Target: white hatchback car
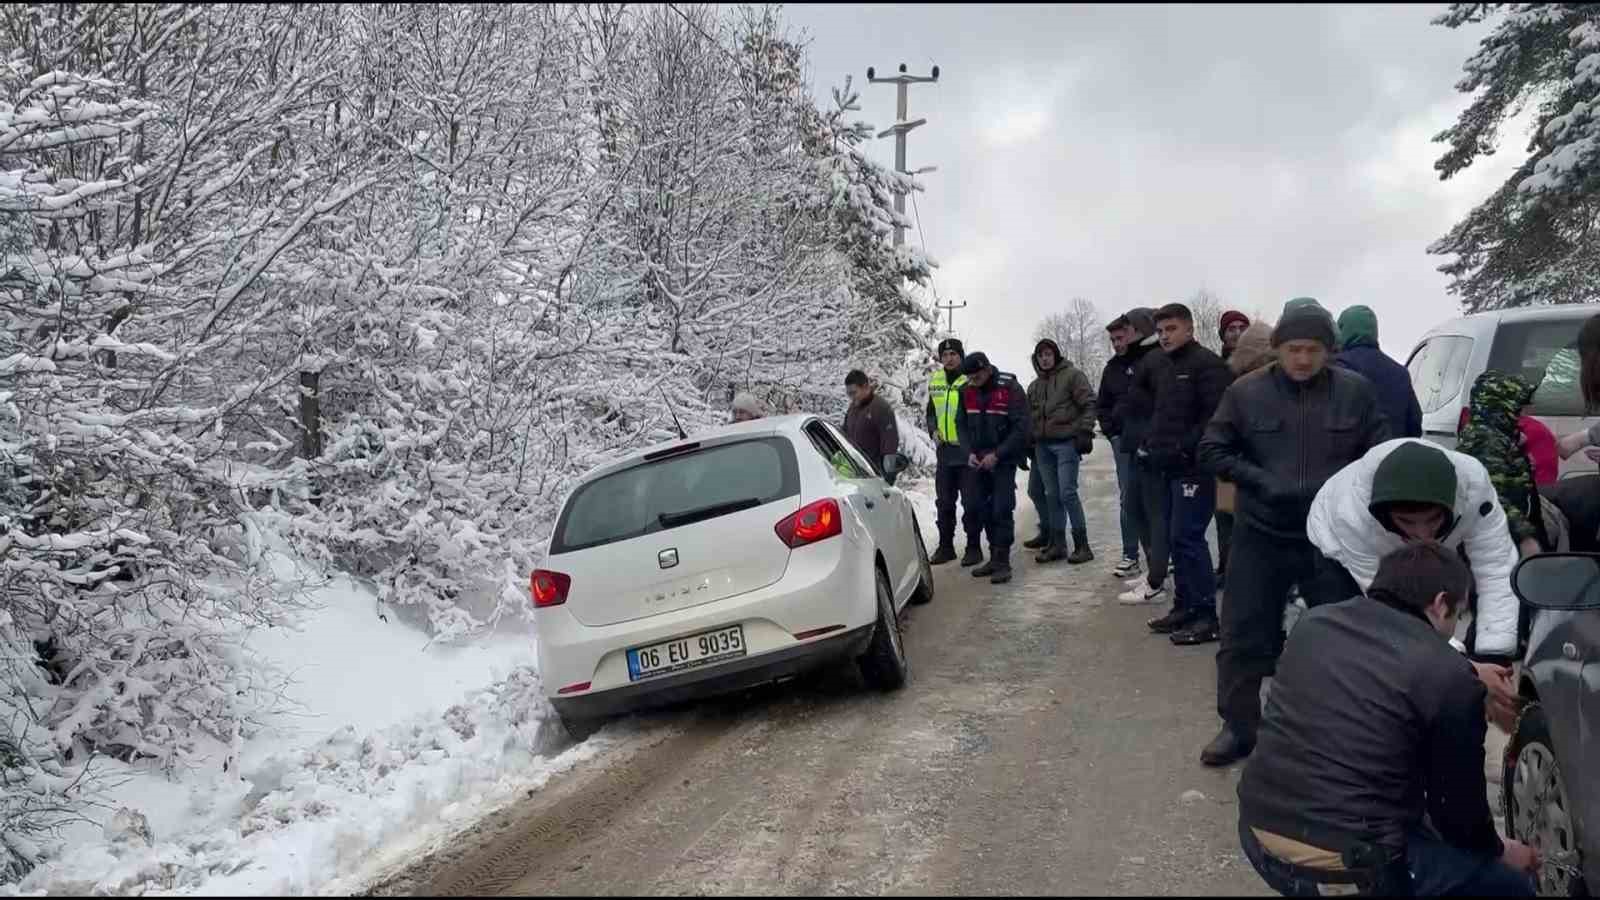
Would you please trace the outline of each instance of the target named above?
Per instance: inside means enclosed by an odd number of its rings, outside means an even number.
[[[924,542],[909,500],[877,474],[862,454],[832,425],[814,416],[798,415],[743,422],[632,455],[588,473],[564,502],[543,567],[531,575],[540,674],[546,692],[573,738],[583,739],[611,715],[772,682],[833,661],[856,659],[869,686],[887,690],[903,685],[908,669],[898,621],[906,604],[930,602],[935,587]]]

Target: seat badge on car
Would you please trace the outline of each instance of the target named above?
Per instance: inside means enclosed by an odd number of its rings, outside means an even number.
[[[661,569],[669,569],[678,565],[679,561],[678,550],[674,548],[661,551],[658,556],[658,562]]]

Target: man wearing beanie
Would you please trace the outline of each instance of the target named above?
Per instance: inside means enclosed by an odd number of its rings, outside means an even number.
[[[1031,427],[1027,396],[1014,375],[997,370],[980,351],[966,356],[961,369],[967,380],[957,412],[957,431],[967,465],[975,470],[975,488],[970,498],[989,536],[991,555],[989,562],[974,569],[973,577],[988,577],[993,585],[1011,581],[1010,553],[1014,538],[1015,482],[1018,465],[1025,455]],[[979,544],[979,534],[968,527],[968,554]]]
[[[941,366],[930,378],[926,425],[935,442],[937,455],[935,479],[937,522],[939,544],[930,560],[931,564],[942,565],[956,558],[953,541],[955,532],[957,498],[961,501],[964,532],[969,535],[981,531],[981,520],[974,509],[972,498],[975,473],[967,464],[956,429],[956,418],[960,403],[960,391],[966,384],[966,377],[960,373],[965,351],[960,340],[950,336],[938,344],[938,355]],[[978,541],[968,540],[963,565],[975,565],[983,560]]]
[[[1420,438],[1422,434],[1422,415],[1407,368],[1382,352],[1378,344],[1378,323],[1375,313],[1366,305],[1356,305],[1343,310],[1337,322],[1341,348],[1336,364],[1362,375],[1372,382],[1376,390],[1380,406],[1395,436]]]
[[[1242,312],[1230,309],[1224,312],[1219,320],[1218,333],[1222,349],[1220,355],[1224,361],[1228,360],[1237,346],[1239,338],[1251,323],[1249,318]]]
[[[1464,547],[1473,572],[1478,603],[1473,619],[1474,655],[1499,660],[1516,652],[1519,605],[1509,581],[1519,553],[1510,536],[1506,516],[1485,465],[1467,454],[1445,450],[1416,438],[1387,440],[1330,478],[1316,495],[1307,520],[1307,536],[1324,556],[1344,567],[1364,592],[1370,585],[1382,558],[1408,543],[1433,540],[1452,552]],[[1474,664],[1489,693],[1490,706],[1503,730],[1513,731],[1516,694],[1509,668],[1481,660]]]
[[[1290,589],[1297,585],[1309,608],[1346,599],[1358,589],[1347,573],[1324,557],[1306,536],[1306,521],[1313,499],[1331,476],[1391,436],[1370,381],[1347,370],[1327,365],[1338,339],[1332,316],[1311,297],[1288,302],[1271,337],[1279,360],[1257,374],[1237,380],[1227,389],[1199,445],[1200,460],[1211,472],[1236,484],[1237,494],[1227,593],[1221,611],[1221,648],[1218,653],[1218,710],[1224,726],[1200,756],[1206,765],[1225,765],[1247,756],[1254,747],[1260,716],[1260,685],[1274,671],[1284,638],[1282,626]]]
[[[1171,368],[1170,361],[1161,349],[1156,331],[1153,310],[1141,307],[1129,311],[1126,316],[1135,334],[1135,341],[1127,351],[1133,362],[1128,390],[1117,404],[1113,415],[1121,430],[1120,445],[1130,456],[1143,444],[1151,428],[1155,412],[1156,388]],[[1137,501],[1134,506],[1136,528],[1145,551],[1148,569],[1144,578],[1134,578],[1127,583],[1128,591],[1118,597],[1119,602],[1130,604],[1159,603],[1165,599],[1169,560],[1169,494],[1167,482],[1159,473],[1135,460],[1129,467],[1132,478],[1131,492]]]

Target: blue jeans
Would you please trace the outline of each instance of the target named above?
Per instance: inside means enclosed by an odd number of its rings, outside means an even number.
[[[1175,578],[1175,606],[1215,618],[1216,612],[1216,584],[1206,533],[1214,514],[1216,482],[1210,475],[1170,478],[1169,544]]]
[[[1406,867],[1409,873],[1409,885],[1385,884],[1375,891],[1362,891],[1369,895],[1534,897],[1537,893],[1533,879],[1507,866],[1498,859],[1472,854],[1419,832],[1413,832],[1407,836]],[[1240,824],[1241,847],[1254,867],[1268,885],[1285,897],[1320,897],[1316,882],[1299,876],[1294,869],[1266,852],[1249,828]]]
[[[1040,443],[1036,449],[1035,464],[1040,471],[1046,505],[1051,514],[1050,524],[1053,531],[1066,531],[1069,523],[1073,532],[1086,532],[1087,526],[1078,488],[1079,467],[1081,458],[1073,441],[1048,441]]]
[[[1111,438],[1118,488],[1120,529],[1123,559],[1139,560],[1139,543],[1135,509],[1139,501],[1135,491],[1133,454],[1123,452],[1120,437]]]

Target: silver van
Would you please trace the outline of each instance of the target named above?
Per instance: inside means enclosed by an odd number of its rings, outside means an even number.
[[[1586,319],[1600,313],[1600,303],[1530,307],[1481,313],[1449,320],[1434,327],[1419,341],[1406,363],[1423,415],[1424,438],[1453,450],[1459,430],[1466,420],[1471,386],[1480,374],[1489,369],[1519,374],[1538,386],[1533,402],[1533,413],[1560,438],[1583,427],[1584,409],[1578,382],[1577,333]],[[1561,475],[1594,473],[1597,466],[1581,453],[1561,462]]]

